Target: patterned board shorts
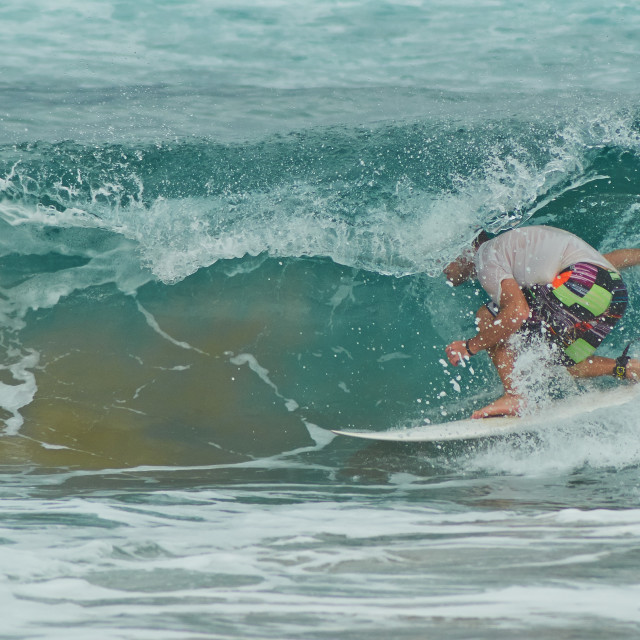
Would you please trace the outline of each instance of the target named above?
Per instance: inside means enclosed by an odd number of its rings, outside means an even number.
[[[531,335],[540,335],[558,347],[559,362],[565,366],[571,366],[591,356],[625,312],[628,301],[627,289],[619,273],[588,263],[577,263],[562,270],[550,284],[536,285],[522,290],[530,309],[530,316],[518,331]],[[486,306],[495,317],[500,309],[494,303],[490,303]]]

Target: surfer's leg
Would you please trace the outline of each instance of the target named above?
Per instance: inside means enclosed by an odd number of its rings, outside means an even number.
[[[514,390],[511,375],[513,371],[516,354],[508,343],[502,342],[490,347],[487,351],[504,387],[505,393],[495,401],[473,413],[471,418],[483,418],[493,416],[517,415],[521,407],[521,398]],[[479,309],[477,316],[480,330],[485,330],[496,320],[485,305]]]
[[[512,382],[511,375],[513,371],[515,359],[515,354],[506,342],[501,342],[486,350],[489,356],[496,369],[506,391],[511,391],[512,387]],[[484,305],[478,312],[479,326],[481,331],[486,331],[488,326],[496,320]]]

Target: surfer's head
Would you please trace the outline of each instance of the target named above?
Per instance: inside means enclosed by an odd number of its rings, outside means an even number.
[[[475,265],[473,259],[475,253],[482,244],[493,237],[485,230],[481,230],[472,241],[470,249],[468,249],[446,267],[443,271],[448,280],[453,286],[457,286],[469,279],[475,276]]]
[[[483,228],[474,239],[472,243],[472,247],[475,252],[481,245],[489,240],[493,237],[486,231]]]

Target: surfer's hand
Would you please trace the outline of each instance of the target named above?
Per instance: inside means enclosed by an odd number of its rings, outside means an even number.
[[[458,366],[466,357],[468,360],[467,350],[465,345],[465,341],[458,340],[453,342],[447,346],[445,350],[450,363],[454,366]]]

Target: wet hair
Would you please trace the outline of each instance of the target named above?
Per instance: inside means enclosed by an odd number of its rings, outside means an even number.
[[[473,241],[472,245],[474,250],[476,250],[484,243],[494,237],[483,229],[479,233]]]

